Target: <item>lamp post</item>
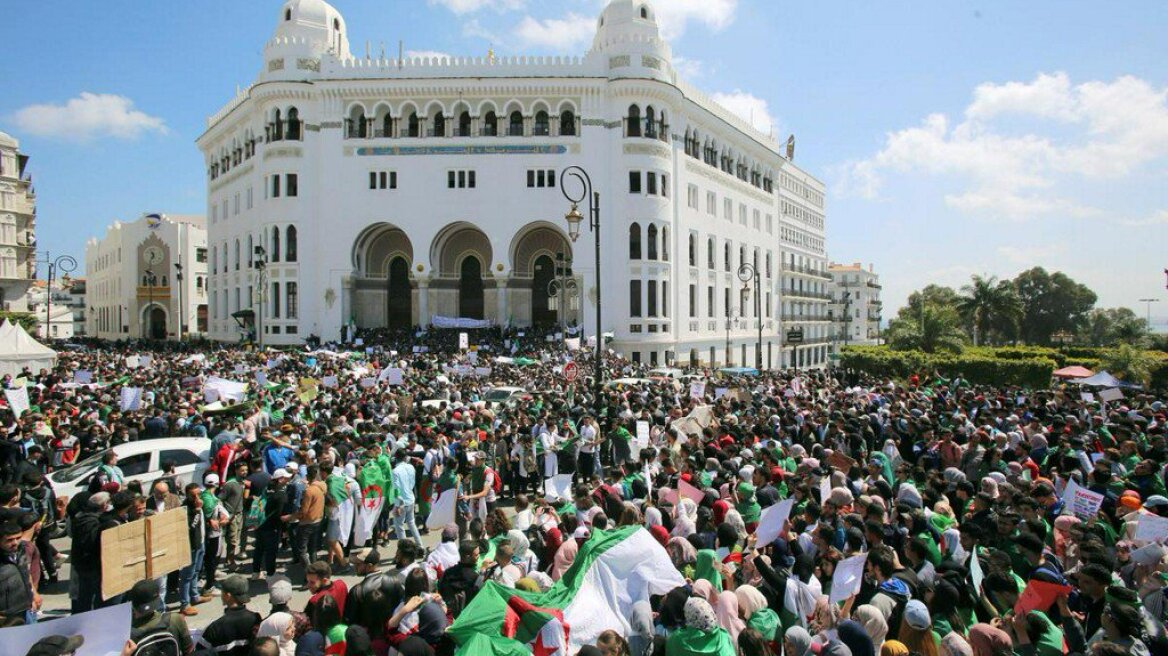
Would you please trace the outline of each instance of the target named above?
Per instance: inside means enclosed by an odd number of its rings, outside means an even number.
[[[596,283],[596,357],[594,380],[595,410],[598,420],[601,407],[601,390],[603,375],[603,350],[604,344],[602,328],[601,255],[600,216],[600,193],[593,190],[592,182],[586,171],[578,166],[570,166],[561,171],[560,186],[563,196],[571,202],[571,207],[565,218],[568,225],[570,239],[574,242],[578,239],[583,218],[578,208],[578,204],[586,200],[588,209],[589,227],[594,236]],[[581,186],[580,194],[574,197],[564,182],[570,177],[574,178]]]
[[[45,330],[46,339],[51,337],[52,316],[51,312],[53,284],[58,270],[66,274],[73,272],[77,266],[77,261],[71,256],[65,254],[52,259],[50,252],[46,251],[44,260],[36,260],[36,264],[43,264],[47,265],[46,308],[46,318],[48,326]]]
[[[181,342],[183,335],[183,326],[185,315],[185,310],[183,302],[183,288],[182,284],[183,278],[183,265],[179,262],[174,265],[176,269],[175,280],[178,291],[178,324],[177,341]]]
[[[1161,299],[1155,298],[1142,298],[1138,301],[1146,304],[1146,320],[1147,328],[1150,332],[1152,325],[1150,319],[1150,311],[1151,303],[1157,302]]]
[[[726,343],[725,345],[726,359],[725,367],[733,367],[733,362],[730,339],[730,330],[732,325],[737,326],[739,318],[734,316],[729,306],[727,306],[725,318],[726,334]]]
[[[762,294],[760,273],[752,264],[743,262],[740,266],[737,273],[739,280],[744,283],[743,294],[748,297],[750,292],[749,281],[753,279],[755,291],[755,317],[757,321],[758,330],[756,348],[756,369],[762,372],[762,325],[761,304]]]
[[[152,270],[145,270],[148,296],[147,314],[146,319],[143,323],[143,339],[152,339],[150,332],[150,316],[152,312],[153,300],[153,291],[157,281],[157,277]]]
[[[253,265],[258,272],[257,277],[257,283],[258,289],[253,299],[253,303],[258,305],[255,324],[256,334],[255,343],[259,349],[263,350],[263,339],[262,324],[264,304],[266,295],[267,277],[266,268],[267,260],[266,251],[263,246],[255,246]]]
[[[548,297],[557,300],[557,318],[562,333],[566,335],[567,314],[570,307],[570,300],[578,294],[579,286],[571,276],[572,259],[570,255],[559,251],[556,255],[556,262],[554,270],[554,279],[548,283]]]

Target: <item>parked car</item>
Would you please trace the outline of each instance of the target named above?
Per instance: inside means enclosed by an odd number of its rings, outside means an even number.
[[[500,387],[494,387],[485,394],[484,401],[493,409],[503,406],[510,407],[527,395],[526,390],[521,387],[504,386]]]
[[[211,442],[208,438],[190,437],[174,437],[122,443],[93,455],[69,467],[57,470],[47,475],[47,479],[57,497],[65,500],[87,489],[90,477],[102,463],[103,456],[112,449],[118,456],[117,466],[121,469],[126,481],[141,481],[143,488],[148,490],[153,481],[160,477],[162,460],[173,460],[176,464],[176,479],[180,487],[192,482],[202,483],[204,474],[209,467]]]

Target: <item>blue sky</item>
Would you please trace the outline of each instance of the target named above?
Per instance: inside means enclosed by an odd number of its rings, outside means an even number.
[[[976,3],[753,0],[655,0],[677,64],[689,80],[763,126],[773,120],[775,135],[797,134],[796,163],[828,183],[828,249],[833,261],[873,263],[883,279],[889,316],[912,290],[930,282],[961,285],[974,273],[1009,276],[1036,264],[1065,271],[1099,292],[1101,306],[1125,305],[1144,313],[1139,297],[1163,298],[1153,315],[1168,316],[1164,273],[1168,260],[1168,9],[1168,2],[1002,1]],[[20,138],[38,188],[38,246],[82,258],[85,240],[116,219],[133,219],[143,212],[204,213],[204,166],[194,142],[206,119],[259,71],[261,47],[274,29],[281,3],[273,0],[175,2],[42,0],[34,3],[5,3],[7,57],[0,58],[0,129]],[[393,54],[402,39],[407,50],[482,56],[492,44],[497,54],[584,53],[603,0],[334,0],[346,19],[354,54],[364,53],[366,41]]]

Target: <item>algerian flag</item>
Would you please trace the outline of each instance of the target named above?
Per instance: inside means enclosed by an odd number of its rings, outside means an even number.
[[[354,533],[354,546],[363,546],[373,534],[377,520],[381,513],[385,503],[385,490],[387,483],[380,467],[373,463],[369,463],[362,467],[356,479],[362,491],[362,503],[358,511]]]
[[[562,630],[566,634],[571,652],[594,642],[603,631],[612,629],[622,636],[629,636],[632,605],[653,595],[661,595],[686,583],[663,548],[642,526],[631,526],[609,531],[595,530],[563,577],[544,593],[531,593],[504,587],[492,581],[487,583],[447,631],[460,645],[459,656],[506,656],[532,653],[537,647],[552,650],[541,652],[558,656],[567,652],[556,651],[552,637]],[[523,634],[518,629],[517,618],[525,620]],[[529,605],[511,603],[514,598]]]

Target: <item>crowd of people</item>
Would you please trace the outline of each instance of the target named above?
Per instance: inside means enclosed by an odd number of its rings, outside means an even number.
[[[1168,654],[1168,551],[1142,530],[1168,517],[1166,404],[1154,393],[1128,392],[1125,400],[1105,402],[1060,384],[1041,390],[1009,389],[921,374],[909,380],[880,380],[852,371],[761,372],[733,377],[710,370],[686,371],[684,382],[606,353],[605,379],[644,378],[601,387],[599,398],[586,376],[567,383],[561,367],[569,357],[590,373],[594,355],[522,331],[471,331],[464,350],[456,330],[358,334],[351,344],[279,352],[216,346],[105,344],[60,353],[54,369],[4,377],[3,387],[28,389],[30,408],[17,417],[7,405],[0,413],[0,622],[9,627],[36,622],[42,596],[67,556],[73,613],[129,602],[133,620],[127,654],[208,654],[280,656],[453,654],[462,647],[447,630],[483,589],[501,587],[525,595],[554,590],[573,570],[586,544],[614,530],[637,526],[652,535],[686,584],[623,608],[626,623],[562,649],[586,656],[1022,656]],[[174,508],[186,511],[191,565],[108,598],[102,597],[101,531]],[[171,436],[209,439],[207,471],[181,482],[171,462],[144,479],[123,474],[111,446]],[[82,494],[58,500],[45,476],[91,458],[100,459]],[[865,553],[861,583],[845,598],[832,600],[837,566]],[[434,502],[450,490],[458,498],[452,521],[432,526],[438,545],[422,547]],[[217,593],[224,612],[194,636],[186,624]],[[249,383],[243,396],[216,399],[206,393],[211,378]],[[770,511],[790,498],[790,515],[776,535],[759,538]],[[1064,500],[1069,487],[1103,497],[1088,515]],[[359,533],[357,515],[376,496],[382,500],[371,527]],[[259,586],[272,607],[265,617],[248,606]],[[522,387],[523,393],[493,401],[488,392],[498,386]],[[306,607],[289,607],[297,585],[312,592]],[[340,574],[365,577],[349,589]]]

